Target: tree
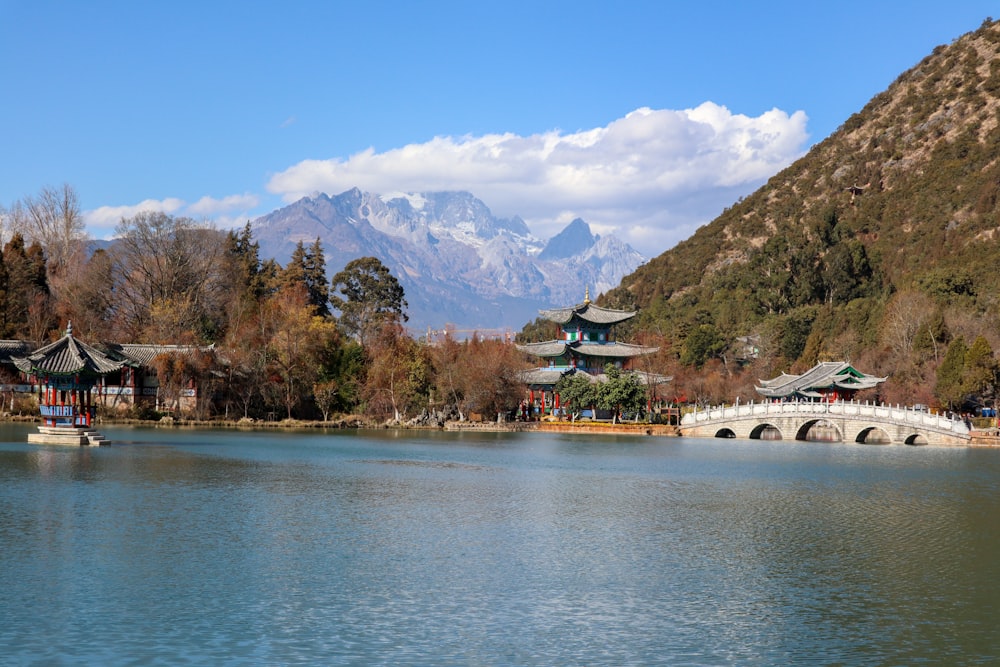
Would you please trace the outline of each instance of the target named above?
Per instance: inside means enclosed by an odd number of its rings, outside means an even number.
[[[726,342],[721,336],[715,326],[711,324],[701,324],[691,332],[684,343],[681,358],[682,363],[701,368],[708,359],[716,357],[726,349]]]
[[[967,351],[965,356],[963,384],[968,395],[975,396],[982,400],[993,400],[997,381],[998,365],[988,341],[980,334],[974,341]]]
[[[463,345],[450,335],[446,333],[442,340],[430,347],[431,360],[434,373],[433,378],[435,393],[438,401],[447,405],[452,405],[457,409],[460,421],[464,421],[467,412],[464,389],[465,385],[465,349]]]
[[[269,381],[264,391],[275,402],[284,406],[288,420],[292,418],[294,410],[300,406],[303,398],[308,396],[305,390],[312,387],[318,381],[323,363],[323,354],[337,334],[334,324],[315,315],[302,286],[288,286],[270,299],[262,310],[262,317],[265,329],[264,340]]]
[[[25,249],[24,239],[20,232],[15,232],[3,248],[3,259],[6,271],[6,297],[3,310],[3,329],[8,337],[27,337],[33,333],[40,334],[35,340],[41,340],[47,330],[51,320],[48,310],[48,299],[49,293],[44,252],[37,242]],[[32,318],[41,320],[32,326]]]
[[[118,308],[118,301],[114,288],[115,274],[113,262],[109,253],[103,249],[97,249],[87,260],[74,262],[67,266],[67,270],[64,274],[64,285],[58,294],[55,307],[56,312],[63,321],[73,321],[74,330],[82,338],[93,338],[99,336],[110,338],[109,333],[112,329],[112,320]]]
[[[206,389],[205,382],[212,364],[211,355],[194,348],[163,352],[154,357],[152,361],[153,368],[156,370],[159,387],[158,399],[161,406],[176,413],[180,407],[180,399],[185,389],[195,384],[202,388],[203,393]]]
[[[593,409],[598,402],[598,388],[592,377],[583,372],[577,372],[570,375],[565,375],[559,379],[554,388],[554,392],[558,394],[564,407],[568,406],[571,416],[571,421],[576,421],[584,409]]]
[[[419,404],[426,404],[430,387],[430,362],[425,352],[413,339],[406,335],[399,323],[389,319],[369,340],[369,345],[365,347],[366,373],[362,395],[369,413],[382,418],[389,417],[398,423]]]
[[[230,230],[226,240],[226,253],[232,267],[231,278],[233,282],[232,286],[238,298],[246,299],[258,304],[264,297],[273,293],[275,288],[274,272],[276,268],[272,259],[267,262],[261,262],[259,242],[254,240],[249,220],[240,233]]]
[[[121,338],[135,340],[152,339],[156,342],[174,342],[185,337],[197,339],[215,339],[224,325],[227,276],[227,266],[223,259],[227,237],[212,228],[201,226],[186,218],[177,218],[161,212],[143,212],[122,220],[116,228],[118,239],[111,251],[114,259],[114,283],[118,334]]]
[[[326,275],[326,263],[323,248],[320,240],[318,237],[305,255],[304,272],[305,284],[310,302],[316,310],[316,314],[323,317],[331,316],[329,293],[329,285]]]
[[[952,341],[937,372],[937,379],[934,390],[935,395],[945,407],[951,410],[957,410],[961,408],[967,394],[963,381],[964,369],[967,347],[963,337],[959,336]]]
[[[366,341],[379,330],[386,321],[408,320],[404,310],[407,306],[402,285],[376,257],[363,257],[352,261],[333,277],[330,302],[340,313],[340,326],[350,336],[365,345]]]
[[[326,278],[325,267],[325,259],[320,239],[318,238],[307,250],[301,240],[297,242],[290,259],[282,273],[282,282],[286,285],[301,285],[306,291],[310,303],[315,308],[316,314],[325,317],[330,317],[329,298],[329,286]]]
[[[502,415],[515,409],[523,395],[524,386],[521,373],[525,366],[521,356],[514,345],[501,340],[482,340],[476,335],[464,343],[462,370],[462,393],[465,398],[468,410],[483,414],[496,415],[499,421]]]
[[[599,408],[613,411],[613,422],[616,423],[620,414],[629,413],[636,415],[636,420],[645,403],[646,394],[645,389],[635,373],[623,371],[612,364],[608,364],[604,369],[608,380],[599,386],[597,403]]]
[[[45,186],[35,197],[27,197],[13,205],[9,214],[10,224],[13,232],[18,232],[27,240],[40,243],[48,255],[51,273],[60,276],[80,241],[86,238],[85,226],[77,194],[70,185],[65,184],[60,188]]]

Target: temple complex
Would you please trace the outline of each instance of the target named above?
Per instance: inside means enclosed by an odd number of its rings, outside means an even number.
[[[840,400],[851,400],[858,391],[875,388],[888,378],[869,375],[855,369],[848,362],[821,362],[805,373],[800,375],[783,374],[773,379],[760,381],[755,390],[764,397],[776,400],[803,400],[829,402]]]
[[[529,405],[540,407],[539,414],[544,415],[559,407],[559,396],[553,391],[557,382],[564,376],[578,372],[585,372],[596,382],[604,381],[604,368],[610,363],[621,369],[640,373],[645,381],[659,384],[670,380],[666,377],[641,372],[630,367],[635,358],[656,352],[659,348],[642,346],[615,341],[612,337],[612,327],[634,317],[637,312],[602,308],[591,303],[588,287],[583,302],[574,306],[539,311],[542,317],[559,325],[560,337],[549,341],[517,345],[518,349],[543,360],[544,365],[524,373],[523,377],[530,391]]]
[[[71,322],[64,336],[55,342],[45,346],[26,356],[13,358],[14,365],[30,378],[39,391],[39,409],[43,421],[38,433],[29,434],[28,441],[33,443],[78,445],[101,444],[105,439],[92,428],[96,410],[93,389],[103,375],[122,369],[123,362],[112,359],[99,350],[73,338]]]

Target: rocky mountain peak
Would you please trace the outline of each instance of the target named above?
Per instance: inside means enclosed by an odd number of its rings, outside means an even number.
[[[539,259],[562,259],[580,255],[585,252],[597,242],[598,238],[591,233],[590,227],[582,218],[576,218],[560,232],[549,240],[539,255]]]
[[[253,224],[263,255],[285,264],[298,241],[309,243],[320,237],[327,262],[327,276],[332,276],[351,260],[364,256],[377,256],[398,278],[406,291],[411,326],[416,329],[454,324],[462,328],[519,328],[536,317],[539,309],[578,302],[579,284],[595,285],[595,292],[612,287],[645,260],[634,249],[609,236],[616,244],[592,235],[588,223],[578,218],[546,245],[534,237],[521,217],[500,218],[493,215],[487,205],[469,192],[443,192],[372,194],[354,188],[337,195],[316,194],[257,219]]]

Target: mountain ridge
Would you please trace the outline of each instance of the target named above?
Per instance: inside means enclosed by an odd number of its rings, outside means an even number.
[[[950,341],[982,336],[997,350],[1000,336],[992,324],[1000,319],[1000,277],[994,267],[1000,259],[1000,24],[987,20],[976,30],[938,48],[898,78],[805,155],[676,246],[647,262],[598,300],[605,305],[641,309],[634,327],[664,331],[679,361],[696,366],[737,356],[736,339],[751,335],[761,340],[761,355],[751,360],[760,378],[785,370],[807,368],[820,359],[854,359],[868,372],[896,376],[896,385],[885,388],[888,395],[908,383],[911,394],[919,384],[933,387],[933,373]]]
[[[618,238],[593,235],[587,223],[578,217],[547,243],[535,237],[521,217],[497,218],[480,199],[465,191],[375,194],[352,188],[334,196],[318,192],[251,221],[263,255],[285,263],[298,242],[309,245],[319,238],[324,250],[328,276],[332,276],[351,260],[363,256],[375,256],[392,271],[405,289],[411,329],[440,328],[448,324],[464,329],[515,329],[537,316],[538,309],[580,302],[587,285],[595,295],[611,288],[646,259]]]

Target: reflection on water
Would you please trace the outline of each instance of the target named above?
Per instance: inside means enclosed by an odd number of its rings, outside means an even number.
[[[0,427],[0,653],[16,664],[396,664],[555,665],[990,664],[1000,659],[998,534],[1000,451],[727,440],[389,432],[288,434],[108,429],[115,446],[91,449],[28,446],[17,427]]]

